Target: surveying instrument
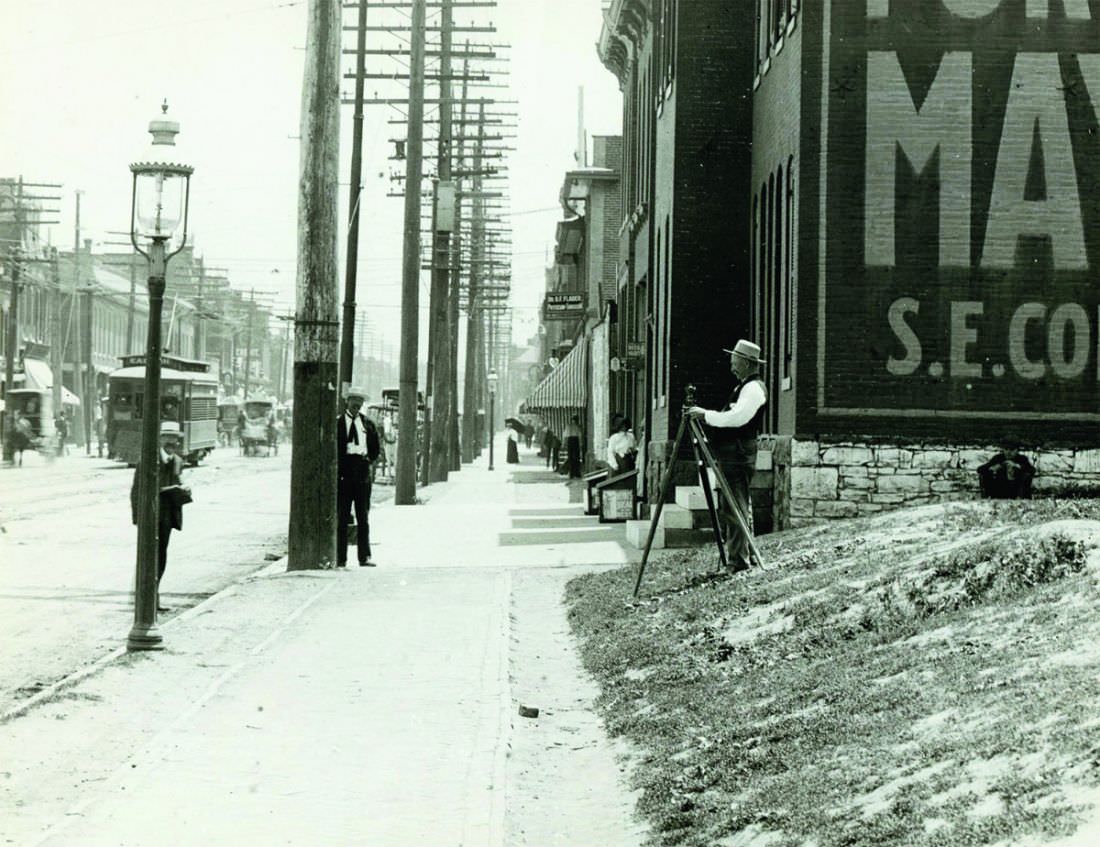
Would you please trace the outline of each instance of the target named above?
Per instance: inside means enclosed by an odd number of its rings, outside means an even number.
[[[633,597],[637,597],[665,502],[669,493],[676,463],[685,435],[690,435],[694,457],[709,516],[713,527],[722,569],[728,569],[725,541],[719,509],[709,471],[713,473],[719,495],[725,499],[726,506],[738,528],[746,537],[752,560],[758,567],[763,567],[763,561],[754,541],[749,521],[734,496],[732,490],[714,457],[701,422],[688,414],[688,410],[696,405],[694,385],[688,385],[685,392],[685,399],[682,414],[670,460],[664,472],[660,486],[634,588]]]

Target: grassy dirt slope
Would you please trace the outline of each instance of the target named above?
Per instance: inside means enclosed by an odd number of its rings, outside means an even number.
[[[635,573],[629,569],[580,577],[569,584],[570,619],[587,668],[600,683],[599,709],[611,733],[627,737],[639,754],[633,769],[641,812],[652,826],[651,844],[719,847],[985,845],[1077,843],[1094,826],[1100,804],[1100,500],[1096,500],[1039,500],[936,505],[768,536],[759,540],[769,568],[723,579],[706,575],[716,558],[713,549],[666,552],[651,561],[637,604],[630,603]]]

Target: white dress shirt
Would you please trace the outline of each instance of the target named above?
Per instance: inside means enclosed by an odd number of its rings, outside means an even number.
[[[607,461],[610,467],[616,470],[619,469],[619,457],[627,455],[628,453],[637,449],[637,442],[632,432],[628,431],[624,432],[620,431],[612,434],[608,441],[607,456]]]
[[[345,412],[344,419],[347,429],[347,436],[346,455],[367,456],[367,437],[365,429],[361,420],[357,414],[355,417]],[[358,443],[352,442],[352,431],[353,427],[356,431],[358,436]]]
[[[734,428],[743,426],[749,422],[766,401],[766,395],[761,381],[754,378],[742,387],[736,403],[732,404],[726,411],[706,410],[705,415],[705,423],[711,426],[723,428]]]

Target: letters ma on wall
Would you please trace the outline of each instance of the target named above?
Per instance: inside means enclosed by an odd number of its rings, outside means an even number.
[[[823,282],[824,348],[819,351],[821,412],[875,411],[916,416],[950,413],[994,417],[1004,412],[1090,416],[1100,411],[1100,295],[1097,276],[1100,263],[1100,4],[1084,0],[847,0],[831,3],[827,49],[826,260]]]

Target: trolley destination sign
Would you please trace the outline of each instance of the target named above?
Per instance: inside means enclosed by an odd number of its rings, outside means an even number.
[[[202,373],[208,373],[211,367],[209,362],[184,358],[166,354],[161,356],[161,366],[179,371]],[[120,357],[123,368],[144,367],[147,361],[147,354],[131,354]]]
[[[827,137],[822,172],[826,248],[820,286],[819,404],[821,412],[897,412],[908,415],[969,414],[994,418],[1007,412],[1028,416],[1100,417],[1100,137],[1100,23],[1087,0],[936,0],[905,4],[880,0],[852,3],[833,1],[825,24],[827,45],[822,98]]]

